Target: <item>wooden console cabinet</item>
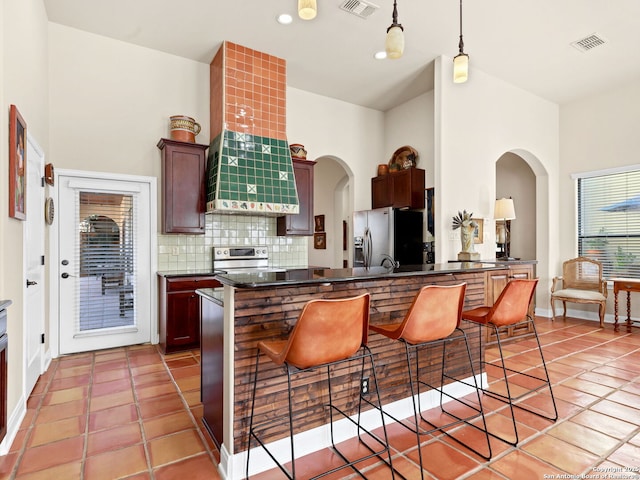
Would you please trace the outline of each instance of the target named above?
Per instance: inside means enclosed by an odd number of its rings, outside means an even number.
[[[205,185],[206,159],[205,152],[209,145],[198,144],[165,139],[161,139],[157,145],[162,153],[162,233],[180,233],[205,234],[205,219],[206,197]]]
[[[287,235],[308,236],[313,235],[314,231],[314,178],[313,169],[316,162],[312,161],[293,158],[293,166],[297,191],[299,199],[299,214],[282,216],[277,218],[277,236]]]
[[[222,285],[212,276],[168,276],[160,275],[158,292],[159,304],[159,343],[164,353],[169,353],[196,348],[200,347],[200,296],[195,293],[195,289],[220,287]]]
[[[532,262],[527,264],[515,264],[506,266],[505,270],[489,271],[485,273],[486,276],[485,305],[493,305],[508,282],[513,279],[530,279],[535,278],[534,265]],[[514,326],[502,327],[507,331],[505,336],[501,331],[501,340],[511,341],[534,334],[531,324],[527,324],[518,327]],[[494,343],[496,339],[491,329],[484,328],[486,343]],[[535,295],[529,306],[528,314],[533,318],[535,314]]]
[[[371,183],[372,208],[381,208],[386,207],[420,209],[425,208],[425,170],[416,168],[410,168],[395,172],[391,172],[385,175],[372,178]]]

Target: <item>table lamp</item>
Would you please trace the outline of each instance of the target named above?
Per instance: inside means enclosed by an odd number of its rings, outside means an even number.
[[[507,222],[516,218],[515,212],[514,203],[512,198],[501,198],[495,202],[494,217],[498,223],[496,231],[497,235],[497,242],[503,246],[499,257],[498,258],[507,260],[510,259],[510,235],[509,226]]]

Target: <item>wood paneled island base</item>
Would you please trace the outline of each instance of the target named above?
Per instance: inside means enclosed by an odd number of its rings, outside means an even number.
[[[305,303],[314,298],[345,298],[369,292],[371,296],[370,324],[396,323],[402,319],[419,289],[428,284],[449,285],[467,283],[464,309],[486,304],[486,274],[505,268],[487,264],[469,263],[465,264],[421,265],[392,270],[382,268],[325,270],[308,269],[246,274],[221,275],[216,277],[224,286],[223,303],[219,299],[220,292],[198,290],[204,300],[202,314],[202,391],[205,423],[221,451],[220,470],[228,478],[243,478],[248,424],[251,405],[251,389],[257,342],[261,340],[286,339]],[[383,406],[409,398],[411,394],[405,377],[406,363],[403,345],[378,334],[369,333],[369,346],[374,354]],[[284,421],[263,434],[269,442],[288,437],[288,426],[286,422],[287,383],[274,364],[264,359],[261,371],[261,393],[256,399],[256,414],[263,418],[282,417]],[[329,424],[328,414],[323,406],[326,390],[315,385],[315,377],[307,377],[295,383],[293,396],[297,432],[306,431]],[[337,395],[339,405],[355,414],[360,390],[360,365],[350,365],[334,371],[335,385],[342,386]],[[452,348],[447,354],[447,363],[454,375],[461,379],[470,377],[471,372],[464,356]],[[440,348],[420,357],[421,366],[430,369],[436,384],[440,379],[441,352]],[[461,326],[467,332],[475,361],[483,354],[478,327],[463,322]],[[310,442],[311,451],[323,448],[322,439]],[[269,368],[274,371],[269,381]],[[252,452],[252,467],[256,457]]]

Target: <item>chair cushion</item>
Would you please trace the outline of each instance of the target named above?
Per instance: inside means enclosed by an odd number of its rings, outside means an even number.
[[[599,302],[602,301],[606,301],[605,296],[599,292],[590,290],[574,289],[562,289],[552,293],[552,298],[564,299],[574,299],[584,301],[586,300]]]

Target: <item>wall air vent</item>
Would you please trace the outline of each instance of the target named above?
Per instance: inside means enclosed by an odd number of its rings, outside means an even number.
[[[594,48],[605,44],[605,40],[599,35],[594,33],[584,38],[571,43],[572,46],[582,52],[586,52],[591,50]]]
[[[341,9],[348,12],[353,14],[361,18],[366,19],[378,10],[379,6],[367,1],[361,0],[345,0],[340,6]]]

